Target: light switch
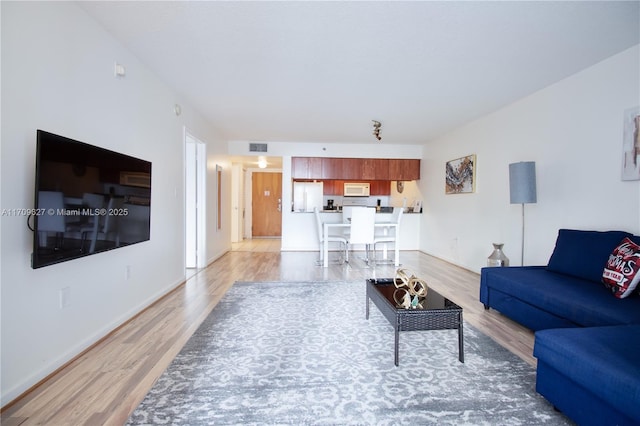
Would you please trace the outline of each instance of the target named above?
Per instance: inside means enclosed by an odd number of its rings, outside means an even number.
[[[126,74],[126,70],[124,66],[120,64],[116,63],[115,64],[115,68],[114,73],[116,77],[124,77]]]

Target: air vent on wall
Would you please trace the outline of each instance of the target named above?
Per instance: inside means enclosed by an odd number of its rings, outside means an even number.
[[[267,144],[265,143],[250,143],[249,146],[249,152],[267,152]]]

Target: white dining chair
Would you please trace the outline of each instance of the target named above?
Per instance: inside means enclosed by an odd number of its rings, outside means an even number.
[[[66,229],[65,218],[61,211],[64,209],[64,196],[62,192],[52,191],[39,191],[38,196],[38,208],[47,213],[37,217],[38,225],[37,229],[38,233],[38,246],[45,248],[48,244],[48,238],[50,234],[55,234],[55,248],[58,249],[61,243],[62,237]]]
[[[82,208],[90,210],[91,214],[87,216],[83,216],[84,221],[76,224],[70,224],[67,228],[68,231],[73,232],[77,232],[81,234],[80,252],[85,252],[85,244],[88,239],[89,241],[89,249],[88,253],[94,253],[101,220],[102,216],[98,212],[98,210],[104,208],[105,197],[100,194],[88,193],[84,193],[82,199]]]
[[[394,228],[392,232],[385,235],[378,236],[374,239],[373,248],[373,255],[376,262],[378,262],[377,255],[376,244],[387,244],[392,243],[396,245],[399,244],[399,238],[400,224],[404,210],[404,207],[394,207],[390,223],[395,224],[395,226],[389,228]],[[398,265],[399,264],[398,259],[394,259],[393,264]]]
[[[101,215],[97,233],[97,240],[104,241],[109,241],[113,243],[115,248],[120,246],[120,232],[119,228],[120,220],[126,216],[122,216],[124,201],[125,201],[123,197],[111,197],[107,204],[107,214],[102,216]],[[90,248],[90,252],[95,251],[95,241]]]
[[[347,239],[343,236],[339,235],[324,235],[324,229],[322,221],[317,207],[314,207],[314,212],[316,223],[317,232],[319,244],[320,256],[319,264],[322,265],[324,259],[323,255],[324,251],[323,246],[325,239],[330,243],[335,242],[340,243],[343,256],[338,263],[348,262],[348,243]]]
[[[351,211],[350,234],[348,238],[348,243],[351,248],[355,245],[364,245],[365,249],[365,261],[368,265],[370,260],[369,253],[371,247],[375,240],[375,216],[376,212],[375,208],[369,207],[353,207]]]

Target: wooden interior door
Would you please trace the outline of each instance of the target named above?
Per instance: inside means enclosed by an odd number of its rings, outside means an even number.
[[[252,237],[281,237],[282,227],[282,173],[254,172],[252,175]]]

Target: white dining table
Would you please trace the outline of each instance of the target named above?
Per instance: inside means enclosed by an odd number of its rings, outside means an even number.
[[[329,235],[330,229],[334,228],[338,229],[340,228],[344,229],[346,228],[350,228],[351,224],[342,222],[333,223],[329,222],[324,222],[323,227],[324,235]],[[329,242],[327,238],[324,238],[323,247],[323,266],[327,268],[329,264],[328,260]],[[381,228],[385,229],[385,232],[388,232],[389,228],[397,228],[398,224],[393,222],[375,222],[374,226],[377,228]],[[398,237],[396,234],[396,240],[394,245],[395,255],[394,264],[396,267],[399,266],[399,244]],[[386,244],[385,246],[384,257],[386,257]]]

